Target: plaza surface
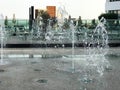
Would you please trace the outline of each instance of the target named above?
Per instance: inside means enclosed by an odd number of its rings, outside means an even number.
[[[103,74],[104,75],[97,77],[98,75],[92,73],[93,75],[92,74],[93,79],[91,81],[90,79],[86,80],[82,79],[82,74],[80,71],[82,70],[82,66],[77,72],[76,69],[73,73],[71,70],[69,70],[72,65],[72,59],[63,58],[63,56],[72,55],[73,53],[73,49],[71,48],[4,48],[4,52],[3,50],[4,55],[3,64],[0,65],[0,90],[120,90],[120,85],[119,87],[120,79],[120,48],[118,47],[116,48],[109,48],[105,57],[109,62],[111,66],[110,67],[105,69]],[[84,55],[85,52],[83,48],[75,48],[74,53],[76,55]],[[79,66],[76,62],[74,67],[78,67]]]

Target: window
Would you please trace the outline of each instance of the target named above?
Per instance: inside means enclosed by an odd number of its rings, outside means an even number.
[[[114,10],[109,10],[108,12],[110,13],[114,13]]]
[[[114,10],[114,13],[118,14],[118,10]]]
[[[118,10],[118,14],[120,14],[120,10]]]

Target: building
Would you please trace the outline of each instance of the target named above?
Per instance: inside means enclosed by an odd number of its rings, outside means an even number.
[[[35,20],[37,18],[39,11],[38,9],[35,9]]]
[[[46,6],[47,11],[51,18],[54,17],[56,17],[56,6]]]
[[[46,11],[47,11],[47,12],[50,16],[52,18],[56,17],[56,6],[46,6],[46,9],[35,9],[35,19],[36,19],[41,10]]]
[[[30,6],[32,7],[29,7],[29,30],[32,30],[32,26],[34,18],[34,6]]]
[[[114,13],[118,14],[119,19],[120,17],[120,0],[106,0],[105,7],[105,11],[108,13]]]

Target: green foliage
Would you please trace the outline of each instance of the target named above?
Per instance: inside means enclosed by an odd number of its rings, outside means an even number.
[[[6,18],[4,22],[5,26],[9,25],[8,24],[8,20]]]
[[[49,19],[50,17],[50,16],[45,10],[41,15],[42,18],[45,19]]]
[[[118,14],[112,13],[104,13],[99,16],[98,17],[99,21],[103,16],[105,19],[118,19]]]
[[[81,16],[79,16],[78,22],[78,26],[81,26],[82,24]]]
[[[62,28],[66,29],[69,28],[69,24],[67,19],[64,19],[64,23],[62,27]]]
[[[48,18],[49,20],[50,16],[47,12],[47,11],[42,10],[40,11],[40,15],[42,18],[44,23],[47,24],[48,22]]]
[[[118,24],[116,23],[118,19],[118,14],[112,13],[103,13],[105,14],[101,14],[98,18],[100,21],[101,17],[104,17],[107,21],[107,29],[112,30],[116,28],[114,27]]]

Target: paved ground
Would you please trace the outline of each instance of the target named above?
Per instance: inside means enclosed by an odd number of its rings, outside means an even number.
[[[100,64],[101,64],[108,66],[106,62],[102,63],[100,62],[105,60],[104,59],[110,63],[110,67],[105,69],[104,68],[103,75],[99,75],[101,74],[97,72],[97,70],[99,68],[92,66],[85,64],[89,62],[83,60],[88,57],[85,56],[79,58],[79,62],[78,59],[76,59],[74,63],[75,65],[75,69],[73,70],[72,66],[73,60],[70,56],[66,56],[73,53],[71,48],[53,48],[55,49],[49,48],[43,48],[45,49],[39,48],[33,48],[29,49],[25,48],[21,49],[10,48],[8,49],[4,49],[4,58],[3,62],[7,62],[8,63],[4,65],[0,65],[0,90],[120,90],[120,84],[119,86],[120,80],[120,53],[120,48],[110,48],[107,55],[103,58],[100,58],[98,62]],[[85,52],[83,48],[76,48],[74,52],[76,56],[77,55],[84,55]],[[93,64],[97,64],[97,61],[94,56],[95,63]],[[92,62],[91,60],[89,63]],[[34,56],[37,55],[39,56]]]

